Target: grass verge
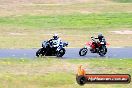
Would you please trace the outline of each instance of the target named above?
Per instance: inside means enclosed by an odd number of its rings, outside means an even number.
[[[132,0],[112,0],[114,1],[124,3],[132,3]]]
[[[25,28],[36,29],[40,29],[51,28],[51,30],[53,30],[52,28],[61,29],[59,28],[64,28],[68,30],[69,29],[82,29],[95,31],[96,30],[100,30],[113,27],[111,28],[119,27],[117,28],[124,27],[130,27],[131,29],[132,21],[132,13],[105,13],[103,14],[78,14],[62,15],[40,16],[41,15],[32,16],[26,15],[22,16],[8,17],[0,17],[0,26],[11,26]]]
[[[132,30],[132,13],[106,13],[96,14],[92,13],[94,14],[80,14],[60,15],[51,15],[47,16],[39,15],[30,15],[14,16],[10,16],[0,17],[0,28],[1,26],[0,33],[1,34],[0,37],[0,47],[3,48],[39,48],[41,44],[39,43],[42,41],[51,38],[53,33],[58,33],[64,41],[68,41],[70,43],[69,47],[83,47],[84,43],[87,41],[89,41],[91,36],[98,36],[96,35],[100,32],[102,32],[112,47],[113,46],[131,46],[132,42],[132,35],[125,35],[115,34],[110,31],[117,30]],[[117,42],[118,40],[118,44]]]
[[[75,75],[77,71],[78,66],[81,65],[86,69],[87,73],[91,73],[95,74],[98,73],[102,74],[104,73],[115,74],[119,73],[119,74],[123,73],[125,74],[126,73],[132,75],[132,59],[94,59],[96,58],[90,59],[69,59],[65,60],[53,58],[37,58],[32,60],[30,59],[7,59],[3,58],[5,59],[0,59],[0,87],[3,88],[46,88],[71,88],[75,87],[76,88],[80,88],[80,87],[77,83],[76,85]],[[128,84],[90,84],[82,86],[82,88],[100,88],[104,87],[109,88],[130,88],[132,87],[132,83]]]

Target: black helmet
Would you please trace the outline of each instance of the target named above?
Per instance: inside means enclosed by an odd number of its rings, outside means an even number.
[[[103,37],[102,33],[99,33],[98,36],[98,38],[102,38]]]

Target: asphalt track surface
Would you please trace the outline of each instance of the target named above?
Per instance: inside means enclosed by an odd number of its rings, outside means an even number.
[[[66,49],[66,53],[63,57],[62,59],[77,59],[81,58],[79,59],[98,58],[132,58],[132,46],[131,48],[129,47],[125,48],[108,48],[108,52],[107,53],[104,57],[100,57],[98,54],[94,53],[92,53],[88,52],[86,56],[79,56],[79,50],[81,49],[77,48],[68,48]],[[17,59],[22,58],[27,58],[32,59],[36,58],[36,51],[39,49],[0,49],[0,58],[19,58]]]

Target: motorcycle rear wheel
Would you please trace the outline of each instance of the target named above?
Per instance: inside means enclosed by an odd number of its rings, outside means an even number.
[[[99,52],[100,57],[101,56],[105,56],[105,55],[107,52],[107,48],[106,47],[102,47],[102,48]]]

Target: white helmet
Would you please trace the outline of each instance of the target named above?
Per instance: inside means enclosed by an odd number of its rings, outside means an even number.
[[[59,39],[58,34],[55,33],[53,36],[53,39],[58,39],[58,37]]]

